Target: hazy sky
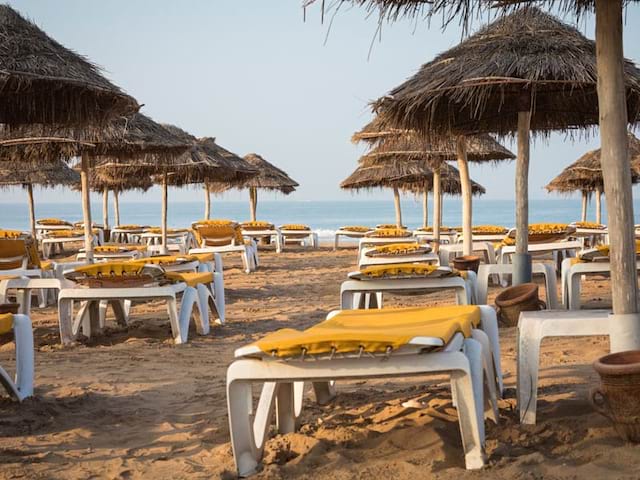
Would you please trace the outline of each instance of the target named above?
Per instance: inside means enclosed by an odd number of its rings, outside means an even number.
[[[173,0],[8,0],[10,4],[60,42],[86,56],[104,68],[108,77],[145,105],[142,111],[160,122],[174,123],[197,136],[215,136],[221,145],[241,155],[255,151],[282,168],[302,185],[289,199],[310,200],[353,198],[351,193],[341,191],[337,184],[355,168],[357,160],[365,148],[350,144],[350,135],[371,119],[367,102],[379,97],[414,73],[423,64],[461,40],[461,31],[455,24],[443,32],[436,20],[429,28],[426,22],[405,20],[383,27],[381,42],[374,41],[370,58],[368,54],[378,23],[361,8],[343,8],[334,20],[325,45],[330,17],[321,26],[318,6],[310,8],[304,23],[300,0],[191,0],[177,2]],[[574,143],[561,136],[553,136],[549,143],[538,141],[532,148],[530,192],[532,198],[544,197],[543,185],[587,150],[598,146],[598,138]],[[472,178],[487,187],[487,198],[514,198],[514,165],[471,167]],[[633,5],[627,10],[625,34],[625,56],[640,62],[640,32],[631,26],[640,25],[640,6]],[[202,198],[199,188],[170,192],[171,200],[194,200]],[[56,190],[56,195],[46,194],[47,200],[70,201],[77,199],[77,194]],[[160,194],[155,188],[143,196],[130,193],[129,199],[157,200]],[[588,18],[578,26],[589,37],[594,37],[593,19]],[[25,199],[19,188],[2,194],[7,201]],[[381,191],[369,194],[358,194],[358,198],[389,198],[389,192]],[[224,196],[229,199],[245,198],[246,194],[231,193]],[[261,198],[283,198],[265,194]]]

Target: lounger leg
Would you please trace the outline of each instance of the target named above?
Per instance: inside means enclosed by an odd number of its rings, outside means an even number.
[[[19,313],[25,315],[30,316],[31,300],[31,289],[18,289],[16,292],[16,300],[19,305]]]
[[[344,310],[354,309],[354,294],[352,291],[346,290],[341,292],[341,309]]]
[[[490,267],[482,265],[479,268],[478,276],[477,293],[477,302],[481,305],[486,304],[487,298],[488,287]]]
[[[478,469],[483,467],[485,462],[484,443],[484,425],[481,412],[482,400],[482,387],[481,346],[473,339],[465,339],[465,354],[469,361],[470,372],[453,371],[451,377],[452,391],[456,392],[458,414],[466,465],[466,469]]]
[[[278,432],[281,434],[291,433],[296,430],[295,402],[294,383],[279,383],[276,398],[276,419]],[[305,384],[302,382],[295,382],[300,383]]]
[[[3,280],[5,281],[0,281],[0,303],[7,303],[7,296],[8,292],[9,280]]]
[[[34,355],[33,334],[31,322],[29,316],[17,314],[13,318],[13,325],[16,348],[16,373],[15,382],[19,395],[19,400],[22,400],[33,395],[34,373]]]
[[[242,261],[245,273],[249,274],[250,272],[251,274],[251,269],[248,251],[247,252],[247,248],[245,248],[241,253]]]
[[[502,397],[504,388],[503,381],[503,375],[501,367],[501,357],[499,337],[499,330],[496,311],[491,307],[487,305],[481,305],[481,329],[488,337],[491,347],[490,351],[492,355],[494,369],[498,386],[498,395]]]
[[[568,300],[569,310],[579,310],[581,303],[581,275],[572,273],[570,269],[567,277],[569,290],[568,291]]]
[[[314,393],[316,398],[316,402],[320,405],[326,405],[334,399],[336,395],[335,387],[333,382],[313,382],[312,387],[313,385]]]
[[[224,324],[225,322],[225,316],[226,304],[225,300],[224,279],[222,273],[214,273],[213,288],[215,304],[216,309],[218,314],[218,318],[215,323]]]
[[[488,336],[482,330],[474,329],[472,332],[472,338],[478,342],[481,346],[484,386],[484,417],[494,421],[497,424],[499,420],[499,415],[497,399],[497,391],[496,376],[493,364],[493,359],[491,355],[491,346]]]
[[[199,313],[196,323],[196,330],[199,335],[208,335],[210,331],[209,312],[209,299],[214,305],[214,311],[215,309],[215,305],[212,294],[208,287],[202,284],[197,284],[197,309]]]
[[[277,384],[273,382],[268,382],[264,384],[258,407],[255,413],[255,420],[253,421],[252,389],[250,381],[235,379],[230,367],[227,379],[227,395],[229,418],[229,428],[234,458],[239,476],[246,477],[256,472],[263,453],[264,444],[270,423]],[[243,365],[235,364],[234,369],[242,370]]]
[[[170,319],[173,337],[176,344],[182,344],[188,342],[188,335],[189,323],[194,305],[197,301],[197,294],[192,287],[187,287],[183,293],[182,301],[180,309],[178,313],[176,297],[171,297],[167,299],[167,309]]]
[[[59,298],[58,303],[59,328],[61,343],[64,345],[68,345],[72,343],[74,338],[73,331],[73,322],[72,318],[73,312],[73,302],[71,299]]]
[[[119,300],[114,300],[110,302],[112,307],[117,324],[125,327],[128,323],[128,317],[124,303],[127,301]]]
[[[530,322],[526,321],[518,325],[517,336],[517,401],[520,419],[520,422],[524,424],[536,424],[537,393],[540,345],[542,338],[541,330],[537,322]]]

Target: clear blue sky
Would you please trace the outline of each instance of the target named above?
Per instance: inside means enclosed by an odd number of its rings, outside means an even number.
[[[318,5],[309,9],[304,23],[300,0],[188,0],[111,0],[107,1],[71,0],[9,0],[9,4],[31,19],[61,43],[90,58],[105,69],[108,77],[146,105],[143,111],[157,121],[174,123],[198,136],[216,136],[220,144],[241,155],[255,151],[282,168],[302,185],[290,198],[299,200],[348,199],[353,195],[339,190],[338,183],[353,170],[364,148],[350,144],[350,135],[370,119],[367,102],[380,96],[414,73],[420,65],[461,40],[461,31],[455,24],[443,32],[436,20],[429,28],[426,22],[405,20],[383,27],[382,41],[374,43],[370,59],[368,53],[377,25],[377,18],[367,18],[364,9],[346,7],[337,15],[325,44],[329,18],[321,25]],[[562,136],[553,136],[548,143],[539,140],[532,148],[530,190],[531,198],[544,198],[543,185],[586,150],[598,147],[598,138],[573,143]],[[487,198],[514,198],[514,166],[472,167],[471,176],[487,188]],[[640,25],[640,5],[628,8],[625,32],[625,56],[640,62],[640,32],[631,26]],[[186,189],[169,193],[172,200],[200,200],[200,190]],[[57,190],[55,195],[45,194],[49,201],[75,201],[78,194]],[[20,201],[25,198],[20,189],[2,192],[5,201]],[[129,194],[128,199],[160,200],[156,188],[145,195]],[[589,17],[579,26],[586,35],[593,38],[594,23]],[[359,194],[359,198],[389,198],[388,191],[369,194]],[[224,198],[237,200],[247,195],[230,192]],[[263,199],[283,198],[264,193]]]

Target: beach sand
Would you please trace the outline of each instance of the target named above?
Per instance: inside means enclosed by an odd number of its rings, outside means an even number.
[[[192,329],[190,344],[176,347],[170,340],[170,329],[163,306],[157,303],[133,307],[133,324],[124,329],[111,323],[104,335],[69,348],[60,347],[54,307],[33,311],[36,347],[36,397],[19,404],[0,399],[0,478],[87,479],[91,478],[130,479],[235,478],[226,414],[225,371],[235,349],[270,331],[284,327],[304,328],[322,320],[329,311],[338,307],[340,283],[353,268],[356,255],[354,249],[306,251],[294,247],[287,253],[262,252],[260,271],[250,275],[241,273],[239,256],[225,256],[228,324],[214,327],[210,336],[198,337]],[[489,478],[518,479],[638,478],[640,449],[622,442],[604,418],[594,412],[587,401],[589,388],[598,380],[590,363],[609,349],[605,337],[550,339],[543,343],[537,426],[519,426],[515,407],[515,328],[501,329],[501,343],[507,392],[500,404],[500,425],[487,424],[487,467],[481,471],[465,471],[457,419],[447,383],[442,377],[394,379],[341,383],[337,399],[330,406],[317,406],[307,391],[301,429],[296,433],[272,437],[265,448],[264,469],[254,478],[315,478],[336,480],[352,478],[437,479]],[[608,279],[589,280],[582,293],[589,309],[610,304]],[[443,293],[423,297],[391,299],[388,305],[452,304],[452,294]],[[14,343],[1,342],[0,364],[13,366]],[[412,408],[402,407],[407,400],[417,400]],[[491,303],[498,289],[490,291]]]

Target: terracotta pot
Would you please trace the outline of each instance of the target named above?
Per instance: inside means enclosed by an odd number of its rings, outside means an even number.
[[[617,432],[624,440],[636,443],[640,443],[640,389],[640,350],[634,350],[615,353],[604,356],[594,362],[593,366],[600,376],[601,380],[601,386],[591,390],[590,401],[595,410],[611,420]]]
[[[17,303],[2,303],[4,304],[0,304],[0,314],[4,314],[8,313],[17,314],[19,309],[19,304]]]
[[[453,261],[454,268],[458,270],[470,270],[476,272],[477,274],[480,262],[480,257],[472,255],[468,255],[466,256],[462,256],[454,258]]]
[[[534,283],[525,283],[516,286],[510,287],[502,291],[495,299],[499,317],[502,323],[506,326],[517,326],[518,320],[521,312],[526,311],[536,311],[546,308],[546,303],[538,298],[538,285]]]

